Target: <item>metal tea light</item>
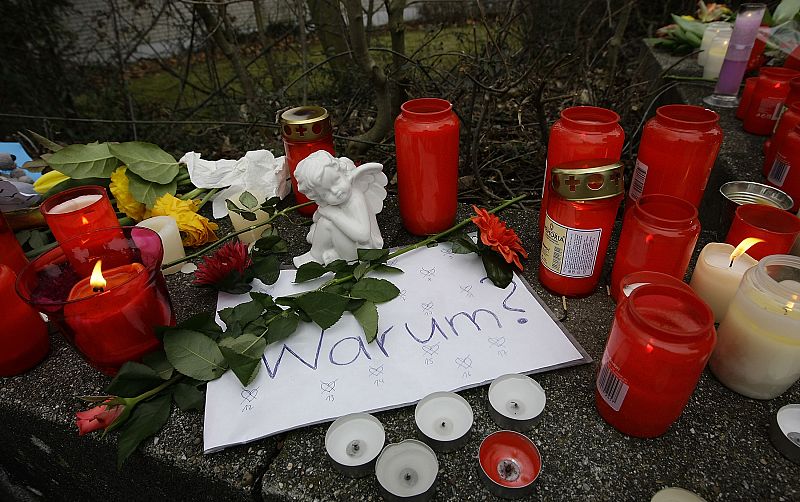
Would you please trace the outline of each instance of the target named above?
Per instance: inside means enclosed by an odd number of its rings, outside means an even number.
[[[473,423],[473,411],[468,402],[458,394],[450,392],[435,392],[420,400],[415,409],[415,421],[421,435],[421,439],[436,451],[447,452],[457,450],[467,443]]]
[[[503,430],[491,434],[482,441],[479,450],[479,474],[486,487],[493,495],[507,499],[517,499],[530,494],[534,488],[534,482],[542,470],[542,460],[538,448],[526,435],[513,431]]]
[[[365,413],[356,413],[343,416],[333,422],[326,432],[325,441],[326,450],[336,469],[347,476],[356,478],[368,475],[372,470],[376,460],[385,444],[385,431],[381,422],[372,415]]]
[[[488,392],[488,397],[490,405],[489,411],[492,418],[499,426],[517,431],[524,431],[530,429],[538,420],[546,402],[546,395],[540,384],[527,376],[516,374],[509,374],[496,378],[490,386]]]
[[[383,498],[390,502],[423,502],[429,500],[434,496],[439,467],[438,460],[433,450],[423,442],[411,439],[407,439],[399,443],[394,443],[386,446],[378,458],[376,463],[375,470],[380,492]]]

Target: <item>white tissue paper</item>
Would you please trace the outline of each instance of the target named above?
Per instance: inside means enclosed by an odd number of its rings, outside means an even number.
[[[239,205],[238,196],[246,190],[252,194],[262,203],[269,198],[277,196],[282,199],[291,191],[290,174],[284,156],[276,158],[269,150],[257,150],[247,152],[244,157],[237,160],[224,160],[212,161],[201,159],[201,154],[189,151],[179,161],[186,164],[192,183],[199,188],[224,188],[214,197],[212,206],[214,219],[218,219],[228,215],[225,199],[231,199]]]

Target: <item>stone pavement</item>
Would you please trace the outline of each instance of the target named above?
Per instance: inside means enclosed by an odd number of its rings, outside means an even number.
[[[324,447],[325,424],[309,427],[208,455],[202,453],[202,414],[174,410],[166,427],[131,457],[120,473],[115,468],[115,436],[77,437],[73,414],[84,407],[74,396],[100,392],[109,380],[88,366],[57,334],[51,335],[52,352],[42,364],[25,375],[0,380],[0,498],[15,500],[276,500],[379,500],[374,476],[353,481],[338,474],[327,459]],[[770,402],[747,399],[726,389],[706,370],[681,418],[660,438],[645,440],[624,436],[603,421],[595,411],[593,390],[597,367],[614,313],[614,304],[603,288],[588,298],[568,301],[565,313],[559,298],[544,291],[534,277],[539,249],[534,228],[538,219],[535,212],[511,209],[502,215],[520,235],[531,256],[524,276],[596,362],[535,376],[547,393],[547,404],[540,422],[528,433],[542,453],[544,467],[530,500],[646,500],[664,486],[682,486],[710,500],[800,500],[800,467],[782,457],[767,439],[769,419],[783,404],[800,402],[800,384]],[[496,500],[483,487],[477,475],[477,449],[482,438],[499,428],[488,417],[487,386],[461,392],[476,413],[473,433],[467,445],[459,451],[439,455],[440,469],[436,500]],[[700,212],[704,228],[694,256],[708,242],[714,241],[719,209],[717,189],[722,182],[734,179],[760,180],[761,140],[743,133],[731,110],[722,112],[722,123],[726,137]],[[215,294],[190,286],[190,277],[179,274],[167,278],[178,319],[215,307]],[[385,425],[388,443],[416,436],[412,406],[375,414]],[[387,244],[401,245],[415,240],[402,229],[395,200],[391,197],[379,219]],[[662,98],[696,104],[712,88],[682,85]],[[282,232],[291,245],[292,256],[304,250],[304,229],[286,228]],[[650,68],[654,74],[676,61],[659,55]],[[688,64],[670,69],[670,73],[697,74]],[[469,207],[460,207],[461,217],[469,214]],[[613,257],[616,234],[608,257]]]

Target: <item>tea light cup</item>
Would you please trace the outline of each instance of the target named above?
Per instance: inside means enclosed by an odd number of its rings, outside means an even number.
[[[376,475],[382,497],[389,502],[398,501],[426,501],[431,499],[435,492],[435,483],[438,475],[439,465],[436,455],[430,447],[421,441],[410,439],[387,445],[378,457],[375,468]]]
[[[527,376],[516,374],[507,374],[495,379],[489,387],[488,394],[490,405],[489,411],[492,418],[499,426],[517,431],[524,431],[530,429],[538,420],[546,402],[546,395],[540,384]]]
[[[515,431],[502,430],[492,433],[483,440],[479,448],[479,474],[487,488],[493,495],[507,499],[517,499],[530,494],[534,487],[533,483],[542,470],[542,460],[538,448],[527,436]]]
[[[453,451],[465,445],[468,439],[473,423],[473,411],[468,402],[458,394],[450,392],[435,392],[420,400],[415,409],[415,420],[423,441],[437,451],[446,452]]]
[[[355,413],[340,417],[331,424],[326,433],[325,440],[325,446],[328,454],[337,470],[350,477],[363,477],[370,473],[375,462],[385,443],[385,430],[380,421],[372,415],[364,413]]]
[[[800,404],[789,404],[780,408],[772,420],[769,431],[770,438],[774,446],[788,459],[796,464],[800,465]]]
[[[706,502],[706,500],[693,492],[682,488],[674,487],[668,487],[659,491],[652,497],[650,502]]]

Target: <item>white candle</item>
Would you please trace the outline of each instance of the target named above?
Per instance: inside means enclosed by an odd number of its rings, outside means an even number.
[[[710,243],[704,247],[699,256],[689,285],[701,299],[705,301],[713,311],[715,318],[715,322],[720,322],[724,317],[730,303],[736,293],[744,273],[759,262],[746,254],[742,255],[734,259],[732,265],[730,257],[735,248],[731,244],[721,243]]]
[[[163,263],[165,264],[185,257],[185,252],[177,225],[175,219],[169,216],[156,216],[142,221],[135,226],[148,228],[158,233],[161,239],[164,250]],[[166,275],[172,274],[180,270],[182,264],[178,264],[162,271]]]
[[[380,453],[385,443],[385,430],[380,421],[372,415],[364,413],[356,413],[343,416],[333,422],[326,432],[325,441],[326,450],[337,469],[349,476],[358,477],[368,474],[370,470],[370,465]]]
[[[63,214],[72,212],[88,206],[96,202],[102,198],[102,195],[98,194],[92,194],[90,195],[83,195],[63,202],[55,206],[47,212],[51,214]]]
[[[707,52],[711,45],[713,38],[720,33],[725,32],[729,34],[732,32],[732,27],[730,23],[726,22],[713,22],[706,25],[703,36],[698,57],[698,63],[701,67],[705,65],[707,56]]]
[[[651,502],[706,502],[705,499],[690,491],[681,488],[673,487],[668,487],[659,491],[651,498]]]
[[[438,475],[439,465],[436,455],[430,447],[419,441],[408,439],[401,442],[386,446],[378,458],[375,469],[377,479],[382,490],[384,498],[388,500],[400,500],[416,496],[415,501],[428,500],[434,495],[434,484]]]
[[[488,395],[492,417],[498,425],[522,431],[531,427],[544,409],[546,402],[546,395],[540,384],[527,376],[515,374],[509,374],[496,378],[489,387]]]
[[[237,213],[229,210],[229,216],[235,231],[241,230],[253,225],[265,222],[270,216],[264,211],[259,210],[254,212],[256,216],[256,221],[251,221],[247,220]],[[250,244],[259,239],[262,233],[266,230],[267,226],[262,226],[252,230],[248,231],[238,235],[240,241],[245,244]]]
[[[421,433],[430,441],[426,441],[435,449],[442,451],[452,451],[462,446],[473,424],[473,410],[467,401],[459,395],[451,392],[435,392],[422,399],[415,408],[415,422]]]
[[[714,37],[707,52],[703,74],[703,79],[718,79],[728,48],[731,32],[721,32]]]

